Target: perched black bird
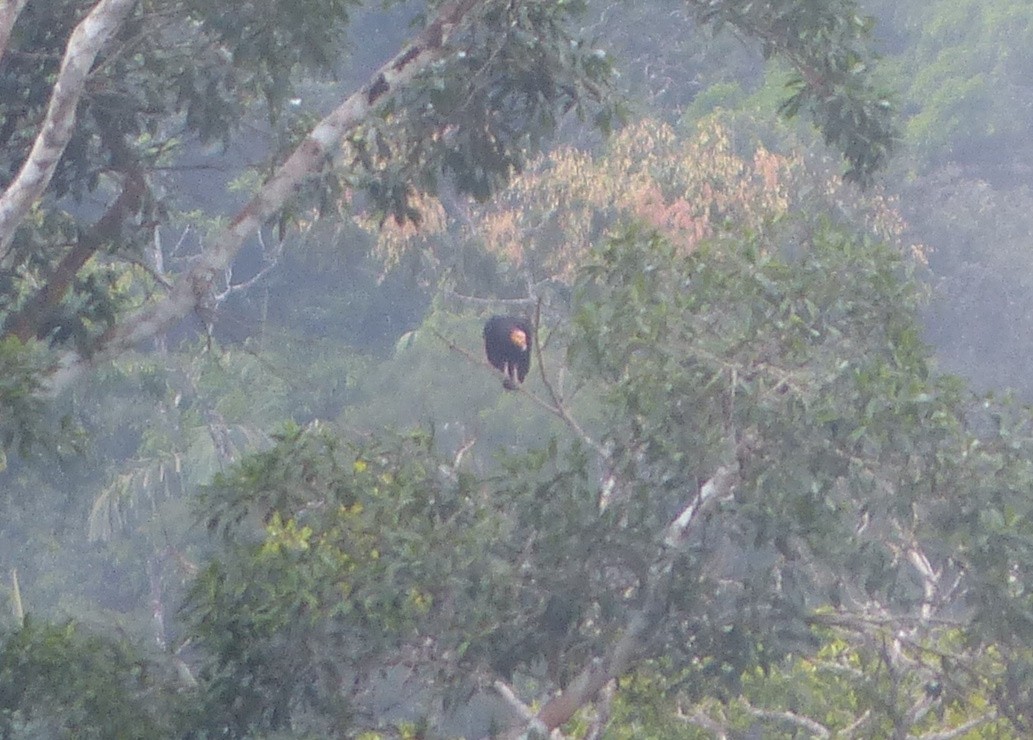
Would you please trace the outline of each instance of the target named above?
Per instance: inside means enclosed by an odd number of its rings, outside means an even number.
[[[508,390],[516,389],[516,382],[523,382],[530,368],[533,330],[530,323],[524,319],[512,316],[493,316],[486,322],[483,333],[487,358],[492,365],[508,376],[504,380],[503,386]]]

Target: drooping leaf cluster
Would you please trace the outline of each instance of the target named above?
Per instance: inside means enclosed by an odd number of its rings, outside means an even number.
[[[734,0],[692,0],[689,4],[702,22],[719,28],[727,24],[748,38],[760,40],[765,58],[778,56],[788,62],[796,75],[789,85],[791,96],[782,104],[782,112],[790,116],[805,112],[811,117],[829,144],[843,153],[849,165],[844,176],[861,184],[869,184],[874,174],[886,161],[898,137],[890,92],[879,87],[872,77],[875,60],[869,43],[874,20],[863,15],[854,0],[815,3],[810,0],[741,3]]]
[[[571,33],[572,20],[584,12],[584,2],[565,2],[518,4],[492,1],[478,6],[462,31],[449,40],[447,57],[389,100],[381,115],[349,138],[357,170],[350,178],[370,195],[374,212],[399,222],[420,220],[420,214],[410,202],[416,192],[437,192],[440,178],[451,184],[458,193],[484,201],[522,169],[529,154],[554,132],[562,116],[573,109],[582,117],[594,116],[597,124],[608,129],[617,114],[614,101],[605,99],[611,85],[612,61],[606,52]]]

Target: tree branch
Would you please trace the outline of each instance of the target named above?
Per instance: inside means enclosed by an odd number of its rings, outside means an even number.
[[[680,706],[677,709],[676,716],[685,723],[697,726],[711,733],[716,740],[727,740],[729,736],[728,730],[722,725],[711,718],[701,711],[697,711],[691,715],[686,715]]]
[[[819,738],[828,738],[832,735],[825,726],[810,718],[790,711],[776,711],[755,707],[745,700],[741,699],[742,704],[749,714],[757,718],[791,724],[801,728],[811,736]]]
[[[695,519],[699,511],[706,506],[714,499],[726,497],[734,485],[737,474],[731,467],[721,466],[713,476],[702,485],[698,494],[678,515],[668,526],[663,541],[668,548],[680,548],[686,543],[688,527]]]
[[[284,240],[280,238],[271,250],[266,248],[263,241],[263,266],[249,279],[239,283],[233,283],[233,272],[232,265],[228,265],[224,270],[226,286],[224,290],[214,296],[216,305],[220,304],[232,294],[248,290],[263,279],[277,266],[284,250]]]
[[[650,569],[650,575],[645,587],[646,595],[642,605],[631,617],[623,633],[604,656],[595,658],[557,695],[548,701],[537,714],[536,720],[550,730],[558,727],[566,722],[583,706],[591,701],[611,681],[629,672],[643,657],[648,640],[662,619],[669,588],[669,578],[678,555],[688,540],[688,531],[693,522],[697,521],[699,513],[709,506],[730,496],[738,479],[737,473],[732,468],[722,467],[701,488],[700,494],[666,527],[657,560]],[[529,729],[526,725],[511,730],[505,737],[516,738]]]
[[[248,237],[277,212],[308,177],[322,171],[332,161],[346,135],[361,123],[399,87],[411,82],[421,72],[446,54],[444,42],[481,0],[452,0],[441,7],[433,20],[414,40],[375,73],[369,82],[318,123],[273,175],[215,238],[189,271],[182,275],[165,298],[134,313],[102,336],[88,358],[74,351],[63,355],[48,379],[44,392],[52,396],[74,382],[95,364],[106,361],[159,334],[194,310],[199,295],[205,295],[215,276],[229,265]]]
[[[65,296],[77,273],[104,243],[116,237],[124,220],[139,209],[146,187],[142,174],[137,171],[127,172],[122,191],[105,213],[89,231],[81,235],[75,245],[61,260],[47,278],[41,288],[15,313],[9,315],[3,326],[3,336],[15,336],[24,342],[34,337],[41,338],[40,334],[52,312]]]
[[[42,196],[69,141],[74,127],[76,110],[88,75],[99,52],[120,27],[136,0],[100,0],[87,16],[76,26],[70,37],[41,129],[28,156],[14,180],[0,198],[0,263],[6,262],[14,233],[34,203]]]
[[[961,737],[981,726],[997,719],[997,713],[994,711],[989,711],[985,713],[946,731],[929,733],[917,736],[909,736],[909,738],[913,738],[917,737],[917,740],[953,740]]]
[[[542,382],[549,394],[552,401],[551,411],[562,420],[587,444],[597,452],[604,464],[610,467],[610,456],[604,447],[586,433],[577,421],[567,410],[560,396],[552,384],[546,371],[543,357],[540,333],[541,300],[540,297],[536,305],[534,338],[535,352]]]
[[[521,386],[515,386],[511,390],[522,394],[545,411],[556,416],[566,423],[577,436],[600,455],[606,461],[608,456],[603,446],[589,436],[578,423],[561,404],[553,405]],[[435,330],[432,330],[435,336],[447,345],[449,349],[462,355],[474,364],[482,366],[488,369],[494,374],[505,380],[505,374],[493,367],[487,361],[480,358]],[[544,378],[545,373],[544,368],[541,364],[539,341],[535,331],[535,342],[536,352],[539,357],[539,368]],[[558,398],[546,380],[546,387],[555,402]]]
[[[549,730],[545,725],[538,721],[530,707],[521,701],[507,683],[499,679],[493,682],[492,686],[495,691],[526,725],[528,729],[543,735],[549,735]]]
[[[26,4],[27,0],[6,0],[0,4],[0,59],[6,50],[12,29],[17,18]]]

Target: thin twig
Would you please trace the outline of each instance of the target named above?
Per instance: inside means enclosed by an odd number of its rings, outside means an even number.
[[[567,410],[562,399],[551,382],[545,366],[543,347],[541,342],[540,319],[542,302],[539,297],[536,307],[534,321],[535,326],[534,339],[535,353],[541,379],[552,401],[552,405],[547,407],[565,423],[589,446],[597,453],[602,461],[609,467],[609,455],[604,447],[598,442],[589,436],[580,425]]]
[[[604,447],[590,437],[562,405],[553,405],[521,386],[514,386],[511,390],[521,393],[545,411],[556,416],[566,423],[579,437],[606,461],[607,457]],[[455,342],[432,328],[433,334],[447,345],[449,349],[463,355],[472,363],[486,368],[505,381],[506,375]],[[544,379],[545,369],[541,362],[540,349],[535,331],[535,342],[536,352],[539,356],[539,367]],[[555,392],[546,379],[545,385],[553,399],[557,398]]]
[[[461,294],[451,289],[443,291],[453,298],[466,303],[479,306],[490,306],[501,305],[517,307],[521,307],[533,305],[535,301],[534,297],[502,299],[504,298],[483,298]]]

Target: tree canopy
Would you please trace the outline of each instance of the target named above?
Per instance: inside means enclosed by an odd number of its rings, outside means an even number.
[[[1022,323],[1029,207],[1021,160],[1021,42],[1027,12],[1013,3],[672,0],[643,4],[477,0],[367,4],[355,1],[217,3],[48,0],[0,7],[0,511],[0,604],[0,725],[5,736],[458,737],[1025,737],[1030,731],[1031,413],[1006,396],[976,395],[937,365],[965,354],[992,365],[999,334],[971,347],[922,341]],[[508,393],[483,355],[481,327],[491,314],[520,316],[531,324],[531,373]],[[1012,163],[987,154],[988,142],[1020,152]],[[972,296],[1010,301],[1006,312]],[[996,377],[1017,376],[1010,356]]]
[[[459,192],[485,199],[522,166],[528,148],[555,127],[558,115],[573,108],[592,114],[599,125],[609,126],[614,114],[605,97],[611,64],[605,53],[570,34],[569,20],[584,9],[583,3],[499,3],[454,0],[430,10],[425,28],[314,126],[283,121],[301,70],[330,73],[353,4],[334,1],[301,6],[276,2],[249,6],[247,11],[187,3],[155,9],[144,3],[45,3],[14,23],[5,54],[15,62],[5,67],[5,86],[18,92],[5,99],[7,183],[0,207],[4,268],[11,285],[4,332],[21,340],[58,339],[69,348],[47,380],[55,392],[92,364],[117,355],[163,332],[192,311],[211,310],[218,278],[256,231],[323,203],[342,187],[366,193],[372,212],[401,221],[419,219],[412,195],[435,190],[442,176]],[[804,12],[804,4],[788,3],[742,13],[735,3],[689,4],[701,22],[730,25],[762,42],[766,54],[781,54],[798,74],[785,111],[810,110],[829,141],[841,147],[849,164],[847,176],[866,181],[884,158],[893,138],[889,103],[871,84],[863,39],[868,30],[847,2],[828,2],[822,13]],[[261,101],[274,125],[286,126],[284,145],[247,203],[211,234],[189,269],[173,276],[142,256],[177,206],[159,190],[158,174],[175,161],[183,136],[229,144],[245,111]],[[89,194],[103,203],[99,217],[82,223],[68,208]],[[158,273],[126,281],[124,274],[142,263]],[[34,63],[37,51],[53,60],[51,67]],[[103,267],[90,259],[100,251],[108,254]],[[25,220],[35,203],[39,222]],[[166,294],[147,297],[166,283]],[[60,85],[49,87],[56,68]]]

